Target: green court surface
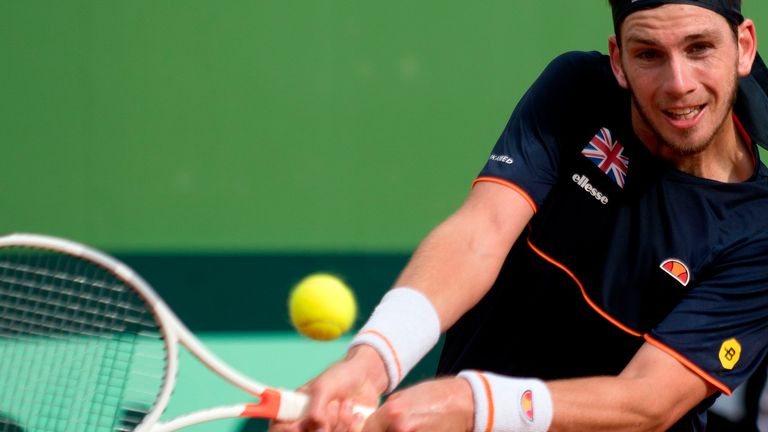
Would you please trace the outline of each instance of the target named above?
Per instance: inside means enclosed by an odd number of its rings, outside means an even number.
[[[152,402],[164,375],[165,365],[161,360],[165,351],[159,340],[140,341],[137,347],[131,334],[124,337],[69,337],[19,340],[7,339],[0,340],[0,408],[4,416],[25,431],[44,430],[68,431],[76,423],[85,430],[112,431],[125,416],[124,408],[147,409],[143,407],[125,407],[121,401],[127,400]],[[313,341],[289,332],[267,333],[206,333],[199,335],[202,342],[219,358],[250,378],[263,384],[280,388],[295,389],[344,354],[349,337],[327,342]],[[172,396],[162,421],[195,411],[225,405],[253,402],[258,399],[234,386],[211,371],[182,347],[179,356],[179,367]],[[266,429],[266,421],[250,421],[235,419],[216,421],[185,429],[191,432],[220,431],[256,431]],[[112,365],[129,364],[136,369],[127,381],[111,373]]]
[[[159,339],[138,339],[132,333],[117,333],[106,336],[81,336],[51,335],[41,338],[30,336],[0,339],[0,412],[25,431],[67,431],[77,425],[84,430],[103,431],[115,431],[115,424],[121,424],[124,417],[122,401],[149,401],[148,396],[158,393],[161,380],[164,375],[164,346]],[[125,364],[140,373],[131,373],[128,380],[123,373]]]
[[[121,395],[156,394],[159,390],[159,377],[163,376],[164,365],[153,360],[165,354],[162,345],[155,341],[136,350],[131,341],[116,339],[73,338],[57,340],[47,339],[45,343],[21,342],[5,339],[0,347],[0,404],[4,415],[24,430],[49,430],[66,431],[70,429],[72,419],[80,418],[86,430],[113,430],[113,419],[124,416],[120,402]],[[292,332],[205,332],[197,335],[206,347],[221,360],[253,380],[272,387],[294,390],[344,355],[351,336],[345,336],[333,341],[314,341]],[[161,420],[168,420],[192,412],[219,406],[254,402],[258,399],[234,386],[210,370],[181,346],[178,371],[173,393]],[[228,419],[214,421],[183,429],[192,432],[253,432],[267,430],[266,420]],[[142,361],[151,360],[139,369],[143,371],[138,377],[134,375],[124,386],[113,386],[110,377],[94,372],[108,368],[110,362]],[[407,382],[431,375],[435,358],[432,353],[411,375]],[[37,398],[38,404],[20,402],[20,395]],[[103,405],[95,416],[91,404]],[[60,383],[60,388],[50,388],[52,382]],[[4,361],[17,367],[3,367]],[[46,370],[43,381],[37,375]],[[65,414],[62,407],[69,407]],[[142,352],[134,357],[133,352]]]
[[[316,342],[288,332],[268,333],[207,333],[199,335],[204,344],[223,360],[241,372],[255,380],[271,386],[293,389],[301,385],[344,354],[349,339],[345,337],[330,342]],[[180,357],[180,367],[175,390],[163,419],[168,419],[191,411],[222,405],[255,401],[254,399],[212,373],[188,352],[183,351]],[[224,432],[245,431],[252,432],[266,430],[266,421],[248,422],[242,419],[217,421],[184,429],[190,432]]]

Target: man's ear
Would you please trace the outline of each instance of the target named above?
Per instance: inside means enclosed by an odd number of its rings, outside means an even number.
[[[611,67],[614,75],[617,81],[620,86],[626,89],[629,87],[625,76],[621,62],[621,54],[616,37],[617,36],[610,36],[608,40],[608,44]]]
[[[737,39],[739,51],[738,52],[738,72],[741,77],[746,76],[750,73],[757,50],[756,30],[753,21],[749,19],[745,19],[738,27],[738,39]]]

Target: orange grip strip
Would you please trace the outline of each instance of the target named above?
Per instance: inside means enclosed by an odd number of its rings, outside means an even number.
[[[488,402],[488,419],[486,427],[484,432],[492,432],[494,424],[494,410],[493,396],[491,390],[490,384],[486,377],[481,373],[477,372],[477,373],[483,384]]]
[[[527,192],[525,191],[517,185],[508,181],[493,177],[483,176],[484,177],[479,177],[473,181],[472,186],[480,182],[490,182],[499,184],[508,187],[512,189],[521,195],[528,203],[532,209],[535,214],[537,211],[537,205]]]
[[[280,406],[281,395],[277,390],[267,389],[259,395],[260,401],[257,403],[247,403],[245,409],[240,415],[240,417],[259,418],[275,419],[277,417]]]
[[[626,326],[614,318],[595,304],[587,295],[583,285],[573,272],[562,264],[545,254],[535,246],[534,246],[529,238],[527,242],[529,246],[536,253],[544,259],[559,268],[571,277],[578,286],[585,300],[595,311],[617,327],[633,336],[642,337],[642,334]]]
[[[650,335],[646,334],[644,337],[645,341],[658,348],[671,356],[698,375],[705,380],[716,387],[725,394],[729,396],[732,394],[732,390],[720,382],[715,379],[705,371],[694,364],[677,352],[657,340],[653,339]]]
[[[388,338],[381,333],[375,330],[367,330],[361,333],[362,334],[369,333],[378,337],[383,340],[391,352],[395,361],[396,371],[397,369],[398,382],[402,379],[403,375],[402,374],[402,369],[400,361],[396,351],[394,347]]]

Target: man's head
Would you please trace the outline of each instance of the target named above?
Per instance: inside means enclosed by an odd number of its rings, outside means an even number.
[[[739,0],[610,0],[616,22],[617,34],[608,40],[612,67],[618,83],[632,92],[632,120],[635,131],[646,144],[678,156],[697,154],[733,130],[730,117],[736,93],[738,77],[748,75],[757,50],[754,23],[741,17]]]
[[[666,4],[689,4],[709,9],[723,16],[726,20],[730,22],[734,28],[743,22],[744,18],[741,12],[741,0],[608,0],[612,10],[613,21],[615,34],[618,36],[620,32],[620,27],[625,17],[634,12],[639,10],[652,8]]]

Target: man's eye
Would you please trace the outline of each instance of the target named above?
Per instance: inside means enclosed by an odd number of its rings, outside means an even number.
[[[704,53],[710,49],[711,45],[701,43],[703,44],[698,44],[692,45],[689,49],[689,53],[694,54],[700,54]]]
[[[653,60],[658,58],[659,56],[658,52],[651,50],[644,50],[646,51],[641,51],[636,54],[636,57],[641,60]]]

